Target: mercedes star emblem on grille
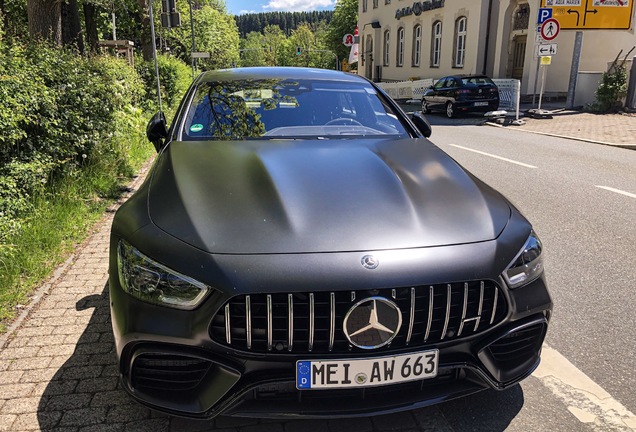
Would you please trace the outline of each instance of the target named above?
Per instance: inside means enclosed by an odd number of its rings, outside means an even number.
[[[351,344],[359,348],[366,349],[374,349],[382,347],[390,343],[398,333],[402,322],[402,315],[400,310],[394,302],[383,297],[376,296],[364,299],[356,303],[347,313],[344,319],[343,326],[344,333]]]
[[[366,255],[362,257],[361,262],[363,266],[364,267],[368,269],[373,269],[377,268],[379,264],[379,260],[375,257],[372,255]]]

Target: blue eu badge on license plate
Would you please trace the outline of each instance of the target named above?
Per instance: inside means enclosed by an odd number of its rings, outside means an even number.
[[[307,389],[311,388],[311,362],[307,361],[302,361],[297,363],[297,389]]]

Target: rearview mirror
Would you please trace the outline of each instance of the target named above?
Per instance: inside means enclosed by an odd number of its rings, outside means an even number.
[[[146,135],[148,139],[154,146],[157,152],[159,152],[163,146],[164,140],[168,135],[166,118],[163,112],[159,111],[152,117],[148,123],[146,130]]]
[[[420,132],[427,138],[431,136],[432,132],[432,128],[429,122],[424,115],[420,112],[413,112],[411,115],[411,119]]]

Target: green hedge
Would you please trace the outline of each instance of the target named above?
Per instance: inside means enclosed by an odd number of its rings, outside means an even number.
[[[158,55],[158,67],[161,86],[161,93],[163,109],[166,113],[170,121],[172,112],[177,109],[178,104],[192,81],[192,73],[190,67],[177,58],[164,55]],[[145,86],[145,90],[146,110],[150,112],[158,112],[157,92],[154,62],[143,62],[139,57],[135,62],[137,72],[144,82]]]
[[[108,204],[119,195],[122,186],[154,152],[154,147],[144,139],[145,125],[156,106],[154,102],[155,81],[147,76],[147,71],[154,72],[154,65],[139,60],[135,69],[125,62],[110,56],[81,57],[74,52],[38,43],[26,44],[4,38],[0,31],[0,332],[15,313],[16,305],[25,303],[33,287],[58,263],[64,260],[75,244],[82,239],[93,221],[98,219]],[[163,77],[164,110],[171,111],[180,99],[191,79],[189,67],[178,60],[162,57],[159,62]]]

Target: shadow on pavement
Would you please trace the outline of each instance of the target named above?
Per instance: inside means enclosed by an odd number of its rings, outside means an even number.
[[[466,430],[503,431],[517,415],[524,403],[523,391],[519,385],[505,392],[488,391],[443,404],[407,412],[371,417],[330,420],[283,420],[279,421],[223,417],[207,421],[191,420],[174,417],[153,411],[133,401],[120,386],[110,319],[108,283],[101,294],[87,296],[75,303],[77,312],[93,309],[90,320],[77,342],[73,353],[48,382],[38,405],[37,419],[41,430],[122,431],[200,431],[231,430],[236,432],[293,431],[337,431],[376,432],[401,430],[416,431],[447,431]]]

